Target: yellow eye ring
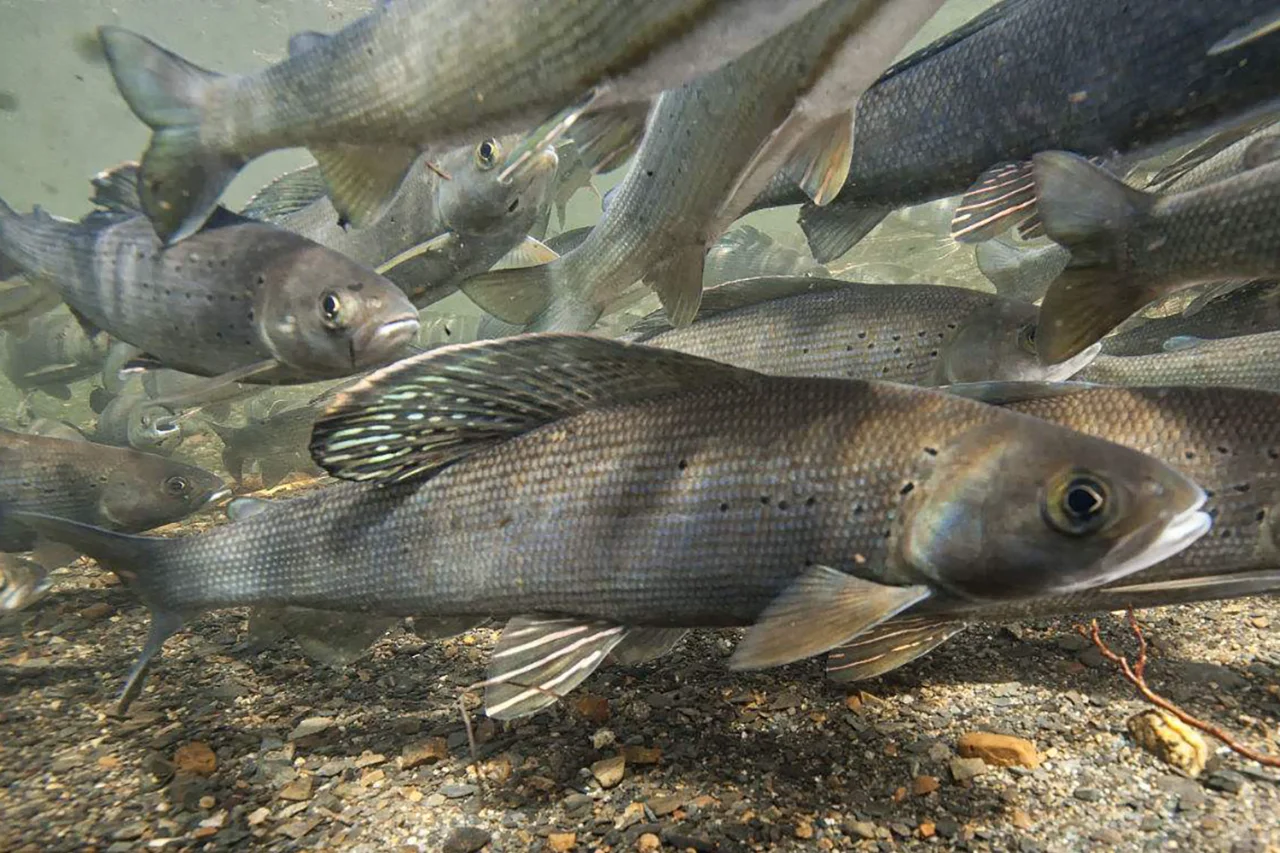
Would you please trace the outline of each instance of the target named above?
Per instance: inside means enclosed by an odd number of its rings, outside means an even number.
[[[489,170],[495,167],[502,155],[501,146],[497,140],[491,138],[485,140],[478,144],[475,150],[475,159],[477,167],[485,171]]]
[[[1062,533],[1072,536],[1084,536],[1096,532],[1106,526],[1113,515],[1113,501],[1109,484],[1103,479],[1091,473],[1074,471],[1057,478],[1045,491],[1042,501],[1042,513],[1049,524]]]

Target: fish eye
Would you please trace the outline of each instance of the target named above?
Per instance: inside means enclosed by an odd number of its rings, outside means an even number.
[[[497,140],[491,138],[483,141],[476,147],[475,152],[476,163],[479,168],[486,171],[491,169],[496,165],[501,154],[501,147]]]
[[[1018,334],[1018,344],[1021,349],[1033,355],[1037,354],[1036,343],[1036,326],[1033,322],[1020,327]]]
[[[320,304],[322,319],[325,325],[330,328],[335,328],[341,325],[341,318],[343,305],[339,296],[332,291],[328,291],[323,294]]]
[[[1082,536],[1095,532],[1105,526],[1111,515],[1110,488],[1104,480],[1092,474],[1074,472],[1062,478],[1047,491],[1044,503],[1044,515],[1052,526],[1064,534],[1075,536]]]
[[[163,484],[165,492],[172,496],[179,496],[185,493],[189,488],[187,480],[184,477],[175,475],[166,479]]]

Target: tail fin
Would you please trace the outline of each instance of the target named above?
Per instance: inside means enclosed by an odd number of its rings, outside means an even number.
[[[143,159],[139,192],[142,205],[160,237],[168,244],[196,233],[213,212],[220,196],[245,162],[241,156],[207,149],[199,138],[202,109],[210,85],[221,76],[194,65],[141,36],[119,27],[102,27],[98,33],[111,70],[121,94],[135,114],[155,131]]]
[[[153,581],[164,573],[166,553],[178,544],[179,540],[121,534],[56,517],[24,512],[7,512],[0,506],[0,520],[11,520],[31,529],[48,539],[68,545],[85,553],[113,572],[142,599],[151,613],[151,626],[143,649],[127,677],[118,701],[116,712],[122,716],[141,690],[147,671],[166,640],[182,627],[182,615],[168,606]]]
[[[1039,209],[1047,235],[1070,250],[1073,258],[1065,272],[1048,287],[1041,309],[1037,345],[1042,360],[1049,364],[1066,360],[1096,342],[1156,296],[1126,264],[1126,238],[1135,221],[1145,215],[1154,197],[1126,186],[1120,180],[1082,158],[1063,152],[1047,152],[1035,155],[1035,177],[1039,198]]]

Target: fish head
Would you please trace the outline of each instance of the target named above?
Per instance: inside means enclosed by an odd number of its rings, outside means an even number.
[[[1203,489],[1184,475],[1144,453],[1007,410],[937,449],[936,464],[908,498],[897,556],[931,584],[960,597],[978,600],[1025,598],[1083,590],[1127,576],[1181,551],[1210,529]]]
[[[144,452],[165,455],[172,453],[182,441],[184,436],[181,424],[174,412],[164,406],[146,403],[142,403],[133,407],[128,419],[127,434],[129,445],[133,448]]]
[[[1101,344],[1094,344],[1072,357],[1056,364],[1045,364],[1040,360],[1036,348],[1038,309],[1029,303],[995,297],[992,304],[976,310],[964,319],[940,356],[934,379],[938,385],[986,381],[1065,381],[1089,365],[1101,351]]]
[[[142,531],[178,520],[229,494],[223,480],[214,474],[197,467],[150,454],[137,453],[128,464],[118,466],[109,476],[108,482],[100,497],[98,509],[102,518],[123,531]]]
[[[418,313],[403,291],[392,281],[334,251],[314,244],[272,258],[263,276],[276,280],[276,286],[263,289],[261,328],[275,359],[301,373],[319,378],[335,378],[403,357],[419,328]]]
[[[484,139],[474,145],[449,151],[438,164],[450,178],[437,184],[437,208],[446,229],[458,235],[483,235],[513,227],[524,236],[541,209],[549,202],[558,162],[554,147],[547,146],[536,152],[505,181],[499,179],[507,154],[521,141],[518,135]]]

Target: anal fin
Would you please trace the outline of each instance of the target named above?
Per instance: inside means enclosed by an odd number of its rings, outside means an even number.
[[[486,679],[475,686],[485,688],[485,711],[490,718],[513,719],[531,714],[557,701],[583,681],[627,635],[628,628],[611,622],[522,616],[509,621],[493,653]]]
[[[799,215],[799,223],[815,260],[821,264],[827,264],[842,256],[874,229],[893,209],[888,206],[836,202],[823,206],[810,204],[802,206]]]
[[[827,677],[834,682],[851,682],[873,678],[898,668],[928,653],[964,629],[966,623],[946,618],[906,616],[892,619],[874,628],[852,641],[832,649],[827,658]]]

